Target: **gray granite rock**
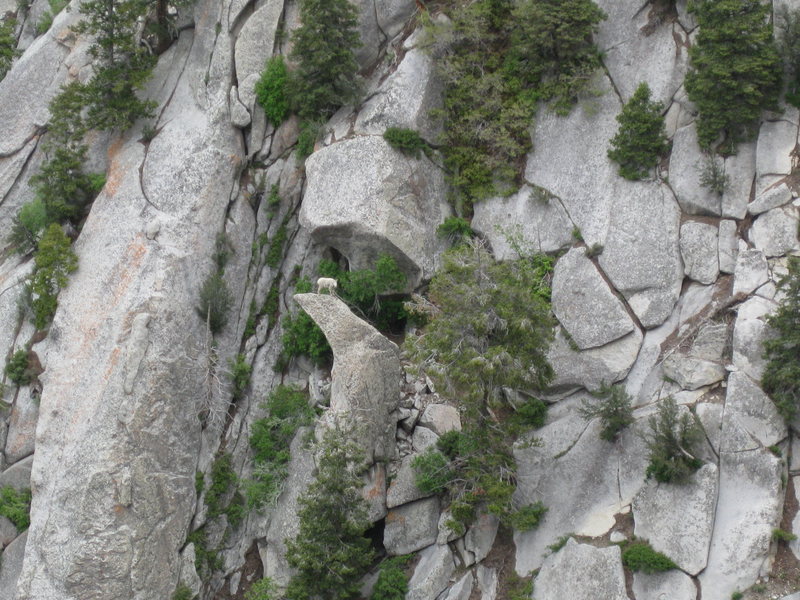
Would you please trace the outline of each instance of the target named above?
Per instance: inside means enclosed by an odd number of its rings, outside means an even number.
[[[722,273],[734,273],[738,254],[738,239],[736,234],[737,230],[736,222],[731,220],[721,220],[719,224],[718,242],[719,262],[719,268]]]
[[[798,235],[798,226],[800,222],[798,208],[791,206],[772,209],[758,216],[755,220],[749,233],[749,237],[755,248],[761,250],[768,257],[782,256],[790,251],[800,249],[800,239]]]
[[[497,569],[485,566],[486,565],[477,565],[476,572],[478,586],[481,592],[481,600],[495,600],[497,595],[498,579]]]
[[[697,590],[692,578],[680,571],[674,569],[661,573],[647,574],[640,572],[634,573],[632,587],[636,600],[697,600]]]
[[[8,423],[8,430],[4,449],[6,461],[11,464],[33,454],[35,445],[35,437],[40,408],[38,398],[33,397],[31,387],[25,386],[18,390],[15,401],[13,405]]]
[[[784,120],[777,121],[765,121],[760,127],[757,145],[756,164],[756,173],[759,178],[769,175],[787,175],[792,169],[792,153],[796,147],[798,128],[797,124]],[[760,195],[760,191],[757,187],[756,195]]]
[[[718,227],[705,223],[689,221],[682,225],[680,231],[680,248],[686,276],[703,284],[709,284],[715,281],[719,273]]]
[[[7,518],[3,516],[0,516],[0,551],[1,551],[18,537],[18,532],[14,524]]]
[[[429,404],[422,413],[419,420],[419,425],[432,430],[435,434],[440,435],[450,431],[461,431],[461,421],[459,412],[457,408],[453,406],[445,404]]]
[[[32,455],[15,463],[4,471],[0,472],[0,488],[6,487],[10,487],[20,491],[26,489],[30,489],[31,485],[30,481],[31,473],[31,469],[33,461],[33,455]]]
[[[428,448],[434,446],[440,437],[430,429],[422,426],[418,426],[414,428],[412,436],[412,443],[414,450],[418,453],[422,453]]]
[[[777,307],[775,303],[758,296],[754,296],[739,305],[733,331],[732,352],[732,363],[744,373],[759,381],[767,362],[763,355],[763,343],[770,334],[766,321],[770,314],[774,312]]]
[[[554,252],[566,247],[574,242],[572,235],[574,226],[561,201],[541,188],[535,188],[525,185],[515,194],[505,197],[490,198],[475,205],[471,227],[489,240],[496,258],[500,260],[516,259],[518,255],[510,242],[510,236],[520,236],[524,249],[529,249],[535,252]]]
[[[294,298],[321,328],[333,350],[334,362],[331,373],[332,377],[330,410],[325,415],[326,422],[333,424],[341,417],[345,418],[355,435],[355,440],[364,450],[368,460],[388,459],[394,456],[395,431],[396,423],[392,415],[399,403],[401,374],[398,348],[373,327],[352,313],[346,304],[333,295],[309,294],[297,294]]]
[[[416,455],[409,455],[404,458],[399,467],[396,475],[389,486],[386,495],[386,506],[390,509],[425,497],[429,495],[422,492],[416,485],[416,472],[411,465]]]
[[[721,203],[723,217],[737,219],[741,219],[746,216],[755,174],[756,152],[756,145],[753,141],[739,144],[736,154],[725,158],[724,163],[724,172],[728,180],[728,184],[723,192]]]
[[[747,207],[748,212],[753,215],[758,215],[772,209],[789,203],[792,199],[792,192],[788,185],[782,182],[778,185],[767,189],[752,202]]]
[[[440,600],[469,600],[471,595],[474,583],[474,577],[471,571],[467,571],[456,583],[451,586],[446,595]]]
[[[242,88],[242,99],[253,97],[254,87],[260,73],[264,70],[267,59],[272,56],[277,28],[283,9],[284,4],[283,0],[268,0],[257,8],[247,19],[238,34],[235,41],[235,55],[236,79]],[[245,102],[246,108],[251,111],[255,108],[252,103]]]
[[[449,546],[445,545],[433,545],[423,550],[419,555],[420,559],[409,582],[405,600],[430,600],[445,590],[455,570],[455,564]],[[453,596],[454,600],[461,596]]]
[[[553,312],[581,350],[601,346],[620,338],[632,331],[635,326],[621,301],[612,293],[592,262],[585,255],[585,248],[574,248],[559,259],[555,266],[552,285],[552,304]]]
[[[389,555],[401,555],[416,551],[436,543],[438,534],[439,508],[439,501],[437,497],[423,499],[391,509],[386,516],[383,543]]]
[[[8,545],[3,551],[0,562],[0,600],[14,600],[19,597],[17,594],[17,584],[22,569],[28,534],[25,532]]]
[[[648,540],[654,549],[667,555],[684,571],[695,576],[705,567],[712,533],[717,494],[717,467],[713,464],[706,464],[685,484],[666,484],[650,479],[635,497],[632,506],[635,525],[634,533],[636,537]]]
[[[380,254],[390,254],[408,276],[411,287],[433,274],[438,254],[443,250],[443,241],[436,235],[436,229],[450,211],[444,203],[445,194],[443,172],[426,158],[414,159],[392,148],[381,138],[368,136],[347,140],[321,149],[306,160],[307,185],[300,213],[300,223],[311,232],[313,239],[321,245],[334,247],[348,257],[351,269],[373,268]],[[341,176],[330,177],[335,172]]]
[[[786,438],[788,434],[786,426],[775,405],[756,383],[745,374],[740,372],[732,372],[729,377],[722,425],[721,452],[738,452],[776,445],[780,441]]]
[[[763,252],[757,249],[751,250],[738,251],[737,260],[734,275],[733,295],[748,295],[760,286],[769,280],[768,265]]]
[[[479,563],[486,557],[493,546],[499,525],[499,520],[496,516],[489,514],[481,514],[478,518],[469,528],[464,538],[465,549],[472,554],[475,562]]]
[[[537,600],[550,600],[602,598],[606,600],[627,600],[627,597],[619,547],[598,548],[587,544],[580,544],[571,538],[560,551],[546,559],[535,579],[534,587]]]
[[[690,346],[685,349],[678,348],[664,359],[663,364],[664,375],[675,381],[683,390],[695,390],[722,380],[726,373],[723,358],[723,352],[727,344],[728,338],[727,324],[706,324],[700,327]]]
[[[697,140],[696,126],[692,124],[678,130],[674,135],[670,162],[669,181],[672,188],[682,209],[689,214],[696,215],[720,215],[722,211],[722,200],[719,195],[705,188],[701,183],[701,174],[707,159],[700,149]]]

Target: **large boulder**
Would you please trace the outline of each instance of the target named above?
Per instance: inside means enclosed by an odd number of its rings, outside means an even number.
[[[247,19],[236,37],[234,54],[235,60],[236,76],[240,97],[249,111],[253,112],[255,95],[254,89],[267,60],[272,55],[276,32],[283,10],[284,0],[269,0],[254,11]]]
[[[683,390],[695,390],[722,380],[725,376],[726,372],[723,359],[723,354],[728,342],[728,329],[726,324],[713,324],[707,323],[700,327],[688,348],[684,349],[680,347],[666,357],[663,363],[664,374],[678,384]]]
[[[681,226],[680,233],[680,247],[686,276],[703,284],[709,284],[715,281],[719,273],[718,244],[718,227],[710,224],[690,221]]]
[[[619,547],[598,548],[587,544],[579,544],[571,537],[560,551],[546,559],[535,579],[534,586],[537,600],[563,600],[567,598],[575,600],[589,600],[599,598],[606,600],[627,600],[626,588]]]
[[[647,574],[639,572],[634,574],[632,587],[636,600],[697,600],[697,589],[691,577],[678,570],[670,570],[662,573]]]
[[[787,437],[788,433],[786,426],[774,403],[748,375],[740,372],[732,372],[729,377],[722,425],[721,452],[738,452],[776,445],[780,441]]]
[[[763,354],[763,343],[770,334],[766,322],[771,313],[776,309],[776,303],[757,296],[753,296],[738,306],[736,320],[734,325],[732,351],[732,361],[735,367],[756,380],[760,380],[766,365],[766,360]]]
[[[594,265],[585,255],[585,249],[577,248],[571,250],[557,261],[554,271],[552,286],[552,307],[555,315],[577,345],[582,350],[607,344],[631,332],[635,326],[621,301],[611,292],[603,278]]]
[[[420,552],[419,561],[408,584],[408,591],[405,597],[406,600],[430,600],[437,597],[447,586],[455,570],[455,564],[452,554],[448,545],[441,545],[435,544]],[[454,600],[459,595],[453,595]]]
[[[388,555],[401,555],[416,551],[435,543],[438,535],[439,507],[439,500],[436,496],[420,500],[391,509],[386,516],[383,543]]]
[[[708,159],[700,149],[697,139],[696,125],[693,123],[680,129],[674,134],[672,150],[670,157],[669,182],[682,209],[689,214],[696,215],[712,215],[719,216],[722,212],[722,198],[716,193],[703,186],[701,182],[701,175],[707,164]]]
[[[660,324],[668,318],[679,296],[683,275],[679,245],[680,210],[667,186],[651,183],[639,183],[635,187],[618,189],[619,196],[613,200],[609,227],[603,251],[599,258],[599,264],[614,286],[627,300],[629,305],[644,327],[651,328]]]
[[[667,555],[683,570],[692,575],[696,575],[705,567],[712,533],[717,494],[717,467],[713,464],[706,464],[685,484],[661,484],[650,479],[632,501],[636,537],[648,540],[654,549]]]
[[[23,560],[28,536],[26,532],[19,536],[4,549],[0,555],[0,600],[14,600],[22,596],[17,596],[17,582],[23,566]]]
[[[474,206],[474,214],[471,224],[472,228],[483,235],[490,241],[495,257],[499,260],[512,260],[518,258],[517,250],[512,246],[516,235],[520,236],[525,250],[531,250],[537,252],[555,252],[573,243],[572,233],[574,226],[560,200],[545,190],[525,185],[516,193],[507,197],[495,197],[482,201]]]
[[[786,113],[790,118],[794,113],[795,119],[786,118],[774,121],[765,121],[761,126],[758,137],[756,156],[756,196],[760,195],[764,189],[772,186],[776,177],[788,175],[792,168],[792,156],[797,143],[798,127],[796,116],[796,110],[791,109]]]
[[[721,452],[720,457],[719,491],[711,544],[706,568],[699,576],[703,600],[729,600],[733,592],[746,589],[753,585],[758,577],[766,575],[770,568],[770,551],[772,531],[780,522],[783,503],[783,491],[781,481],[784,470],[781,460],[766,449],[738,452]]]
[[[380,254],[390,254],[408,276],[412,288],[423,278],[430,278],[433,274],[438,254],[444,249],[435,231],[449,211],[444,202],[444,177],[441,170],[426,158],[411,158],[392,148],[380,137],[366,136],[347,140],[323,148],[306,160],[307,185],[300,213],[300,223],[310,231],[313,239],[318,243],[336,248],[348,258],[352,269],[373,268]]]
[[[364,450],[369,461],[394,458],[395,424],[393,413],[399,404],[401,373],[398,347],[363,320],[355,316],[344,302],[332,295],[308,294],[298,294],[293,297],[319,326],[325,335],[332,349],[334,357],[332,377],[330,409],[325,417],[327,421],[335,424],[341,418],[345,419],[348,427],[355,435],[355,439]]]
[[[798,226],[800,222],[797,208],[793,206],[775,208],[760,215],[756,218],[749,233],[750,239],[755,247],[763,252],[768,257],[782,256],[788,252],[800,248],[800,240],[798,236]]]

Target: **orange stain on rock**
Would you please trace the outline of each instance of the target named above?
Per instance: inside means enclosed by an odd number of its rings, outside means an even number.
[[[114,196],[118,190],[123,180],[125,174],[125,170],[118,159],[118,155],[123,145],[121,137],[111,144],[108,151],[109,168],[105,188],[106,193],[110,196]]]

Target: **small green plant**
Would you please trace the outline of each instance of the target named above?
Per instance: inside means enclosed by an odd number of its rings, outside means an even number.
[[[508,577],[509,585],[508,595],[508,600],[530,600],[533,596],[533,590],[534,588],[533,579],[530,575],[526,578],[522,578],[517,575],[515,571],[511,570]]]
[[[270,189],[269,195],[267,201],[267,209],[273,212],[278,209],[281,203],[281,199],[279,191],[279,184],[273,184]]]
[[[269,266],[273,268],[277,267],[283,257],[283,252],[285,244],[288,238],[288,231],[285,222],[280,225],[273,238],[270,241],[265,260],[265,263]]]
[[[579,410],[582,417],[589,420],[599,417],[602,424],[600,438],[606,441],[613,442],[617,439],[623,429],[634,422],[631,399],[621,385],[613,386],[608,386],[604,384],[599,391],[591,394],[600,401],[594,403],[584,400]]]
[[[800,324],[800,257],[790,257],[787,264],[788,272],[779,282],[779,287],[785,294],[785,299],[774,314],[769,317],[768,323],[774,335],[764,341],[764,357],[768,360],[762,376],[762,388],[769,395],[786,422],[790,422],[797,414],[800,403]]]
[[[279,385],[269,396],[263,406],[268,411],[268,416],[253,422],[249,442],[254,454],[253,480],[246,484],[248,505],[255,508],[260,508],[274,502],[282,490],[283,483],[288,475],[288,465],[290,458],[289,447],[298,429],[303,426],[311,424],[314,414],[310,407],[307,394],[300,390],[291,386]]]
[[[538,526],[548,509],[540,500],[530,505],[525,506],[513,512],[509,515],[508,522],[514,530],[523,532],[532,530]]]
[[[438,236],[447,239],[453,245],[460,243],[475,236],[475,233],[466,219],[459,217],[452,216],[446,218],[443,223],[438,226],[436,231]]]
[[[768,16],[771,8],[757,0],[698,0],[691,3],[689,9],[697,19],[699,30],[696,42],[689,49],[691,64],[685,79],[685,86],[690,100],[695,103],[699,112],[697,125],[698,139],[702,148],[710,148],[724,134],[724,153],[734,153],[738,143],[753,137],[758,130],[758,121],[762,110],[776,107],[781,86],[782,70]]]
[[[740,591],[734,591],[731,596],[731,600],[742,600],[744,596],[744,594]]]
[[[622,559],[623,565],[635,572],[641,572],[650,574],[678,568],[677,566],[670,558],[663,554],[654,550],[647,541],[637,540],[628,544],[622,554]]]
[[[268,121],[277,128],[287,118],[290,109],[287,88],[289,75],[283,56],[277,55],[268,59],[264,70],[255,86],[256,97],[259,104],[264,110]]]
[[[782,452],[780,447],[776,445],[772,445],[767,448],[771,453],[777,457],[782,457]]]
[[[232,245],[226,233],[221,232],[216,235],[212,258],[216,266],[217,272],[222,274],[233,251]]]
[[[30,515],[31,493],[30,489],[26,489],[19,491],[9,486],[5,486],[0,489],[0,516],[6,517],[12,522],[19,532],[26,530],[30,524]]]
[[[556,540],[553,544],[546,546],[551,553],[555,553],[562,549],[566,544],[572,536],[572,534],[568,534],[563,536],[562,536]]]
[[[595,243],[586,249],[585,256],[588,258],[593,258],[598,256],[602,254],[604,250],[604,246],[599,243]]]
[[[16,48],[17,42],[15,35],[17,20],[13,18],[0,19],[0,81],[4,78],[6,74],[10,69],[14,58],[20,54]]]
[[[312,154],[321,128],[320,122],[312,121],[305,121],[301,124],[297,144],[297,154],[299,159],[303,160]]]
[[[181,582],[178,586],[172,596],[172,600],[191,600],[195,597],[192,591],[188,586]]]
[[[71,242],[58,224],[53,223],[45,231],[38,243],[38,249],[34,260],[35,268],[29,286],[32,297],[33,320],[37,329],[43,329],[48,325],[56,311],[57,305],[57,295],[67,284],[69,275],[77,269],[79,260],[71,248]]]
[[[651,92],[647,83],[641,83],[617,117],[619,128],[618,132],[611,140],[611,148],[607,156],[619,164],[619,172],[622,177],[632,180],[637,180],[646,178],[651,168],[657,165],[662,155],[666,152],[668,145],[665,128],[662,103],[651,100]]]
[[[276,600],[277,589],[272,579],[268,577],[264,577],[254,583],[244,595],[244,600]]]
[[[427,151],[429,146],[416,131],[407,128],[389,127],[384,132],[383,137],[389,145],[407,155],[419,158],[422,152]]]
[[[683,483],[703,464],[697,456],[697,449],[703,437],[702,430],[692,414],[688,412],[679,415],[679,408],[672,396],[660,401],[657,414],[649,419],[650,432],[645,439],[650,455],[646,475],[664,483]]]
[[[226,453],[219,456],[212,465],[211,472],[211,482],[205,497],[208,508],[208,517],[212,519],[222,515],[226,516],[230,526],[234,528],[238,527],[244,517],[244,500],[238,490],[239,479],[233,470],[231,455]]]
[[[782,542],[787,543],[793,541],[797,539],[796,535],[792,533],[779,528],[772,529],[772,540],[778,542]]]
[[[411,560],[411,555],[404,555],[385,560],[381,565],[378,578],[374,586],[370,600],[404,600],[408,589],[408,577],[402,568]]]
[[[230,361],[231,380],[233,389],[232,393],[234,401],[241,398],[249,383],[252,369],[251,365],[248,363],[244,354],[238,354],[235,360]]]
[[[227,323],[228,316],[233,300],[222,274],[215,270],[206,278],[200,291],[197,313],[207,324],[209,331],[213,334],[220,333]]]
[[[10,357],[5,367],[4,372],[11,381],[18,386],[22,386],[27,385],[31,382],[33,375],[29,367],[29,363],[28,352],[23,349],[19,349]]]
[[[195,472],[195,487],[196,495],[199,497],[202,493],[205,483],[204,478],[204,474],[200,471]]]
[[[445,491],[447,487],[455,478],[456,474],[450,465],[450,461],[443,453],[432,448],[428,449],[414,458],[412,462],[412,466],[416,472],[415,483],[418,489],[426,494],[437,494]]]
[[[21,207],[17,216],[14,220],[9,238],[9,242],[14,245],[17,252],[24,255],[36,249],[42,232],[50,222],[48,218],[46,207],[42,201],[38,199],[34,200],[25,204]]]
[[[581,230],[576,225],[573,229],[571,234],[574,241],[579,242],[579,243],[584,241]]]
[[[729,187],[730,178],[725,172],[724,161],[711,154],[707,154],[698,168],[700,176],[700,182],[703,187],[716,194],[721,196]]]
[[[205,527],[202,527],[188,534],[186,542],[194,544],[195,554],[195,566],[198,574],[205,579],[209,577],[213,571],[218,570],[222,568],[222,561],[217,550],[209,548]]]

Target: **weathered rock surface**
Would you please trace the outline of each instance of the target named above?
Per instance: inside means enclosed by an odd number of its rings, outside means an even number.
[[[661,573],[652,574],[634,573],[633,584],[633,590],[636,600],[697,600],[697,590],[691,578],[683,572],[676,570],[671,570]]]
[[[585,544],[580,544],[571,538],[560,551],[546,559],[535,580],[534,588],[537,600],[562,600],[567,597],[576,600],[588,600],[592,598],[603,598],[607,600],[627,600],[627,597],[619,547],[598,548]]]
[[[401,375],[398,348],[370,325],[354,315],[344,302],[332,295],[298,294],[294,298],[321,328],[333,350],[334,360],[332,371],[331,404],[325,420],[334,425],[339,417],[345,417],[355,440],[364,450],[369,461],[394,456],[395,424],[392,414],[398,407]]]
[[[414,458],[412,454],[403,459],[395,477],[392,481],[386,493],[386,506],[390,509],[419,499],[429,495],[422,492],[415,484],[415,471],[411,465]]]
[[[772,446],[787,437],[788,433],[786,426],[775,405],[754,381],[744,373],[732,372],[729,377],[722,425],[721,452],[739,452]]]
[[[763,181],[766,175],[787,175],[792,169],[792,153],[795,149],[797,142],[798,127],[796,122],[793,123],[787,120],[778,120],[776,121],[767,121],[762,124],[760,129],[757,143],[756,166],[756,173],[759,180]],[[756,195],[760,195],[761,189],[757,183]]]
[[[552,288],[552,304],[553,312],[581,350],[604,345],[617,339],[631,332],[635,326],[621,301],[612,293],[592,262],[585,255],[585,248],[574,248],[559,259],[554,270]]]
[[[276,31],[284,4],[283,0],[268,0],[254,11],[245,22],[238,34],[235,44],[235,55],[236,81],[238,81],[242,100],[248,110],[253,111],[254,107],[253,101],[255,97],[254,90],[255,86],[268,58],[272,57]]]
[[[675,381],[683,390],[695,390],[722,380],[726,373],[723,358],[723,352],[727,344],[728,332],[726,324],[705,324],[698,331],[689,348],[685,350],[679,349],[667,356],[663,363],[664,375]]]
[[[432,58],[423,50],[413,49],[407,52],[399,66],[381,85],[375,93],[362,106],[355,121],[354,130],[356,134],[382,136],[387,127],[397,127],[413,129],[433,143],[441,125],[430,116],[430,111],[436,109],[441,103],[441,89],[434,72]]]
[[[433,545],[420,552],[420,560],[409,582],[406,600],[429,600],[434,598],[446,588],[455,569],[455,565],[451,551],[447,545]],[[459,597],[454,595],[454,599]]]
[[[771,209],[756,218],[750,232],[750,239],[755,247],[760,250],[768,257],[781,256],[792,250],[800,249],[800,242],[798,238],[798,226],[800,222],[797,208],[793,206]]]
[[[701,151],[698,144],[696,128],[694,123],[679,129],[674,136],[672,150],[670,157],[670,167],[669,178],[670,184],[682,209],[689,214],[696,215],[722,215],[721,196],[705,188],[701,182],[701,174],[708,159]]]
[[[383,542],[387,552],[391,555],[401,555],[416,551],[436,543],[438,533],[439,509],[439,500],[436,496],[420,500],[391,509],[386,516]]]
[[[636,537],[648,540],[654,549],[667,555],[684,571],[695,576],[705,567],[713,528],[717,489],[717,467],[713,464],[706,464],[692,476],[689,482],[680,485],[659,483],[651,478],[634,498],[632,507],[635,525],[634,533]]]
[[[719,268],[721,272],[730,274],[734,273],[738,254],[738,241],[736,235],[737,226],[735,221],[729,220],[721,220],[719,224],[718,242],[719,260]]]
[[[30,481],[31,471],[31,467],[34,460],[32,455],[17,462],[7,469],[0,473],[0,489],[4,487],[10,487],[19,491],[31,487]]]
[[[448,591],[447,595],[441,600],[469,600],[471,595],[474,583],[474,577],[471,571],[469,571],[459,579]]]
[[[461,431],[461,421],[459,412],[457,408],[453,406],[445,404],[429,404],[422,413],[419,420],[419,425],[429,429],[439,436],[450,431]]]
[[[509,242],[509,235],[520,234],[526,248],[538,252],[554,252],[573,243],[572,232],[574,226],[560,200],[540,188],[533,188],[527,185],[511,196],[490,198],[475,205],[471,227],[483,235],[490,241],[495,257],[501,260],[512,260],[519,257]]]
[[[750,298],[739,306],[733,332],[732,353],[732,361],[735,366],[754,379],[760,380],[766,361],[763,355],[763,343],[770,331],[765,321],[776,308],[775,303],[757,296]]]
[[[724,163],[724,172],[728,184],[723,192],[721,201],[722,217],[740,219],[744,218],[749,208],[748,204],[750,197],[755,175],[756,151],[756,144],[752,142],[739,144],[736,154],[725,158]]]
[[[720,456],[720,468],[719,491],[713,534],[706,568],[699,576],[703,600],[729,600],[733,592],[748,588],[760,574],[765,574],[770,562],[769,553],[772,531],[779,524],[783,502],[781,487],[781,474],[783,470],[780,459],[765,449],[743,452],[722,452]]]
[[[616,289],[624,296],[644,327],[649,328],[659,325],[669,317],[678,298],[683,275],[679,247],[680,210],[668,189],[662,185],[640,183],[630,189],[618,189],[619,194],[612,203],[609,227],[603,251],[599,258],[600,265]]]
[[[734,274],[733,295],[748,295],[768,281],[769,277],[767,262],[763,252],[759,250],[748,250],[738,251],[738,254]]]
[[[36,428],[40,410],[38,399],[33,396],[31,388],[26,386],[18,390],[11,412],[9,420],[4,453],[7,463],[14,463],[34,453]]]
[[[489,514],[481,514],[474,524],[470,526],[464,538],[465,549],[471,553],[475,562],[480,562],[487,556],[493,545],[499,526],[499,520],[496,516]]]
[[[367,136],[344,141],[319,150],[306,160],[307,186],[300,214],[300,221],[318,243],[334,247],[348,257],[352,269],[372,268],[381,253],[389,254],[408,275],[412,286],[417,284],[421,278],[432,276],[438,253],[443,249],[442,242],[436,235],[436,229],[449,211],[443,203],[444,183],[442,171],[426,158],[411,158],[390,147],[382,138]],[[341,177],[330,177],[329,173],[341,173]]]
[[[482,565],[478,565],[476,569],[476,576],[479,588],[481,591],[481,600],[495,600],[497,594],[498,580],[498,574],[496,569]]]
[[[14,600],[18,597],[16,593],[18,580],[23,566],[23,560],[28,536],[27,532],[25,532],[8,545],[2,553],[2,559],[0,562],[0,600]]]
[[[713,225],[697,222],[688,222],[681,226],[680,235],[680,247],[686,276],[704,284],[709,284],[715,281],[719,273],[718,246],[718,228]]]
[[[749,213],[753,215],[757,215],[778,207],[789,203],[792,198],[792,192],[786,183],[783,183],[767,189],[752,202],[747,207]]]

